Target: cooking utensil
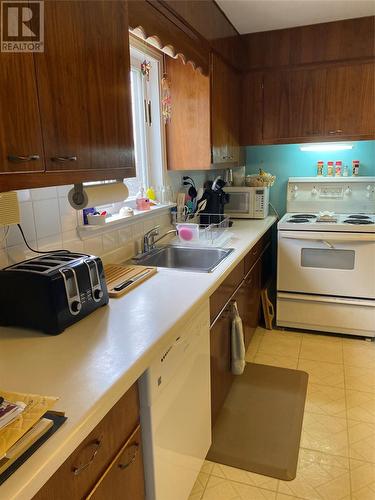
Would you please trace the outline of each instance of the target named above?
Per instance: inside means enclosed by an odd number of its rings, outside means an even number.
[[[155,267],[135,265],[130,266],[128,265],[107,264],[105,267],[105,273],[109,296],[116,298],[121,296],[128,292],[153,275],[158,271]],[[117,288],[121,288],[118,291]]]
[[[207,204],[207,199],[203,199],[205,200],[202,200],[198,203],[196,212],[194,213],[197,215],[205,209]]]
[[[142,273],[131,279],[125,281],[114,287],[114,291],[116,291],[116,292],[120,291],[139,280],[148,274],[149,274],[149,270],[147,270]]]

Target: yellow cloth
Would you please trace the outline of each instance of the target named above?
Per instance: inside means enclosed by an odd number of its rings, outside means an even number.
[[[12,422],[0,430],[0,459],[4,456],[7,450],[16,442],[49,410],[54,406],[58,398],[54,397],[50,397],[32,394],[28,394],[4,391],[0,387],[0,395],[7,400],[15,403],[18,401],[26,403],[26,407],[22,413]]]

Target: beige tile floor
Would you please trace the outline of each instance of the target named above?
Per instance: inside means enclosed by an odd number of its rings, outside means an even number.
[[[294,332],[270,331],[258,328],[253,337],[246,356],[247,361],[307,371],[309,375],[308,391],[305,411],[297,476],[295,480],[287,482],[206,461],[202,468],[189,500],[375,500],[375,343],[361,340]]]

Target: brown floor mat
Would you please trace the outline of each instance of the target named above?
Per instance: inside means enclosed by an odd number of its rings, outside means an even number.
[[[206,459],[215,462],[284,480],[295,479],[296,473],[308,378],[307,372],[251,363],[247,363],[244,374],[235,378],[225,403],[219,414],[213,430],[213,442]]]

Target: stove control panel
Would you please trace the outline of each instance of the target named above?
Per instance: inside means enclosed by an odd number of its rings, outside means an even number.
[[[289,178],[287,194],[287,212],[318,212],[322,210],[331,210],[337,213],[351,213],[355,212],[364,213],[375,213],[375,177],[334,177],[330,178],[324,177],[317,177],[297,178]]]

